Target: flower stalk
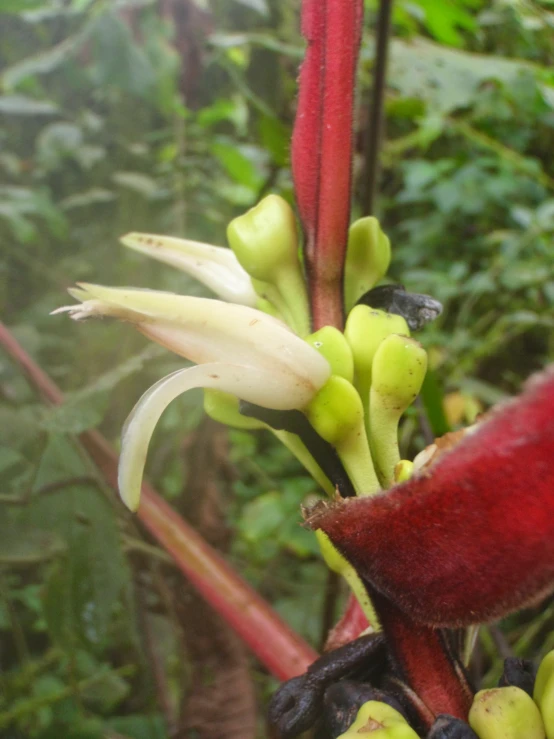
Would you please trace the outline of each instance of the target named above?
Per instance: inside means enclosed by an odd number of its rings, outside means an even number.
[[[304,233],[304,256],[309,285],[313,330],[329,325],[342,329],[344,324],[343,293],[344,265],[350,215],[353,132],[354,84],[361,34],[363,8],[361,0],[304,0],[302,7],[302,32],[308,44],[299,79],[299,98],[292,140],[291,157],[297,204]]]

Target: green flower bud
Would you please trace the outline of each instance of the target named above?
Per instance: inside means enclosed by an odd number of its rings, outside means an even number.
[[[351,348],[354,362],[355,381],[354,383],[362,399],[366,420],[366,430],[368,430],[368,411],[373,359],[382,340],[391,334],[401,334],[409,336],[410,332],[404,317],[391,314],[363,305],[357,305],[349,314],[346,323],[344,334]]]
[[[390,241],[381,229],[378,221],[374,216],[361,218],[350,226],[345,265],[345,307],[347,313],[352,309],[358,299],[378,282],[386,273],[390,263],[391,256]]]
[[[274,273],[284,264],[298,263],[298,241],[295,215],[289,204],[278,195],[269,195],[246,213],[232,220],[229,224],[227,230],[228,241],[239,262],[252,278],[273,283]]]
[[[392,707],[379,701],[368,701],[361,706],[355,721],[347,731],[340,735],[339,739],[364,739],[365,737],[373,739],[418,739],[418,735],[409,725],[404,717]]]
[[[292,209],[284,199],[276,195],[269,195],[247,213],[232,220],[228,226],[227,233],[229,243],[240,264],[252,278],[254,287],[262,297],[273,302],[284,318],[300,335],[306,335],[309,330],[309,318],[307,293],[298,254],[298,239],[295,215]],[[276,288],[279,296],[271,296],[267,289],[260,291],[261,283],[267,283]]]
[[[355,388],[345,378],[333,374],[308,405],[305,412],[311,424],[320,436],[334,446],[357,493],[367,495],[377,491],[379,486],[371,458],[364,422],[364,413],[361,400]]]
[[[554,739],[554,649],[544,657],[540,664],[535,682],[533,697],[541,712],[546,732],[547,739]]]
[[[379,627],[379,621],[365,587],[353,567],[340,553],[332,543],[328,537],[321,529],[317,529],[315,532],[320,548],[323,557],[328,568],[344,578],[353,592],[370,624],[377,631]]]
[[[398,447],[398,424],[401,416],[407,408],[415,399],[421,388],[427,367],[427,354],[418,342],[408,337],[392,334],[382,341],[373,359],[369,409],[370,444],[374,462],[378,476],[383,485],[388,486],[394,481],[394,470],[400,459]]]
[[[353,386],[346,379],[333,374],[318,392],[307,407],[307,415],[312,425],[319,435],[331,444],[336,446],[358,428],[363,418],[363,410],[360,397]]]
[[[342,377],[350,383],[353,381],[354,369],[353,358],[351,349],[343,333],[331,326],[325,326],[307,337],[306,341],[320,352],[330,364],[332,374]]]
[[[538,707],[526,692],[514,686],[485,690],[477,693],[469,713],[469,724],[481,739],[545,739],[545,730]]]
[[[394,482],[397,484],[408,481],[412,477],[414,465],[412,461],[406,460],[400,460],[397,464],[394,469]]]

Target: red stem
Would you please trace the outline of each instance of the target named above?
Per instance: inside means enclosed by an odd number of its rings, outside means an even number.
[[[354,81],[360,41],[363,6],[361,0],[304,0],[302,10],[302,30],[308,44],[299,79],[299,97],[291,150],[292,168],[298,207],[305,235],[304,253],[310,288],[312,315],[315,331],[326,324],[342,329],[344,323],[343,306],[343,277],[350,211],[353,134]]]
[[[286,680],[301,674],[319,655],[287,626],[261,596],[257,594],[203,538],[172,509],[148,483],[143,483],[141,504],[138,515],[142,523],[159,543],[174,559],[177,565],[205,599],[229,624],[264,665],[277,679]],[[0,344],[26,374],[31,383],[43,398],[56,405],[63,403],[63,393],[46,373],[34,362],[4,325],[0,322]],[[117,491],[117,474],[118,456],[106,439],[98,431],[90,430],[82,433],[79,439],[109,485]]]
[[[444,642],[443,632],[415,622],[375,590],[370,588],[371,598],[397,666],[402,672],[407,683],[421,701],[417,708],[421,719],[428,729],[438,714],[445,713],[466,720],[473,700],[473,693],[461,669],[457,667]]]

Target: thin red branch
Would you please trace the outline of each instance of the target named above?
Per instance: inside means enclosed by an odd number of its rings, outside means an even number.
[[[143,525],[173,558],[180,569],[210,605],[223,617],[270,672],[281,681],[302,674],[319,655],[287,626],[274,611],[231,567],[216,551],[163,500],[151,485],[143,482],[141,504],[138,515]],[[31,383],[44,399],[55,405],[63,403],[63,393],[46,373],[34,362],[4,325],[0,322],[0,344],[25,373]],[[117,491],[117,474],[118,456],[107,440],[98,431],[90,430],[81,434],[79,439],[109,485]]]

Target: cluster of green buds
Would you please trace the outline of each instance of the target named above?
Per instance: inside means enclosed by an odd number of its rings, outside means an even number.
[[[281,198],[272,194],[246,214],[232,221],[227,232],[230,245],[239,263],[251,277],[253,287],[258,295],[258,307],[281,318],[324,357],[330,366],[331,376],[302,411],[319,437],[334,448],[356,495],[370,495],[394,482],[394,470],[400,461],[397,430],[400,417],[419,392],[427,366],[426,353],[419,343],[411,338],[406,318],[366,304],[356,304],[367,293],[371,303],[371,289],[385,274],[390,262],[390,244],[374,217],[359,219],[350,229],[345,268],[345,308],[351,307],[343,333],[333,326],[324,326],[314,333],[309,333],[311,322],[302,267],[300,261],[296,222],[291,207]],[[323,487],[328,491],[341,484],[337,479],[327,479]],[[322,461],[311,460],[312,469]],[[209,411],[218,413],[210,401]]]
[[[482,690],[475,695],[467,723],[445,715],[438,717],[425,739],[554,739],[554,650],[543,658],[534,681],[522,687],[514,685]],[[340,734],[336,739],[418,739],[419,735],[410,725],[403,714],[391,706],[379,701],[369,700],[361,706],[354,721],[347,730]]]

